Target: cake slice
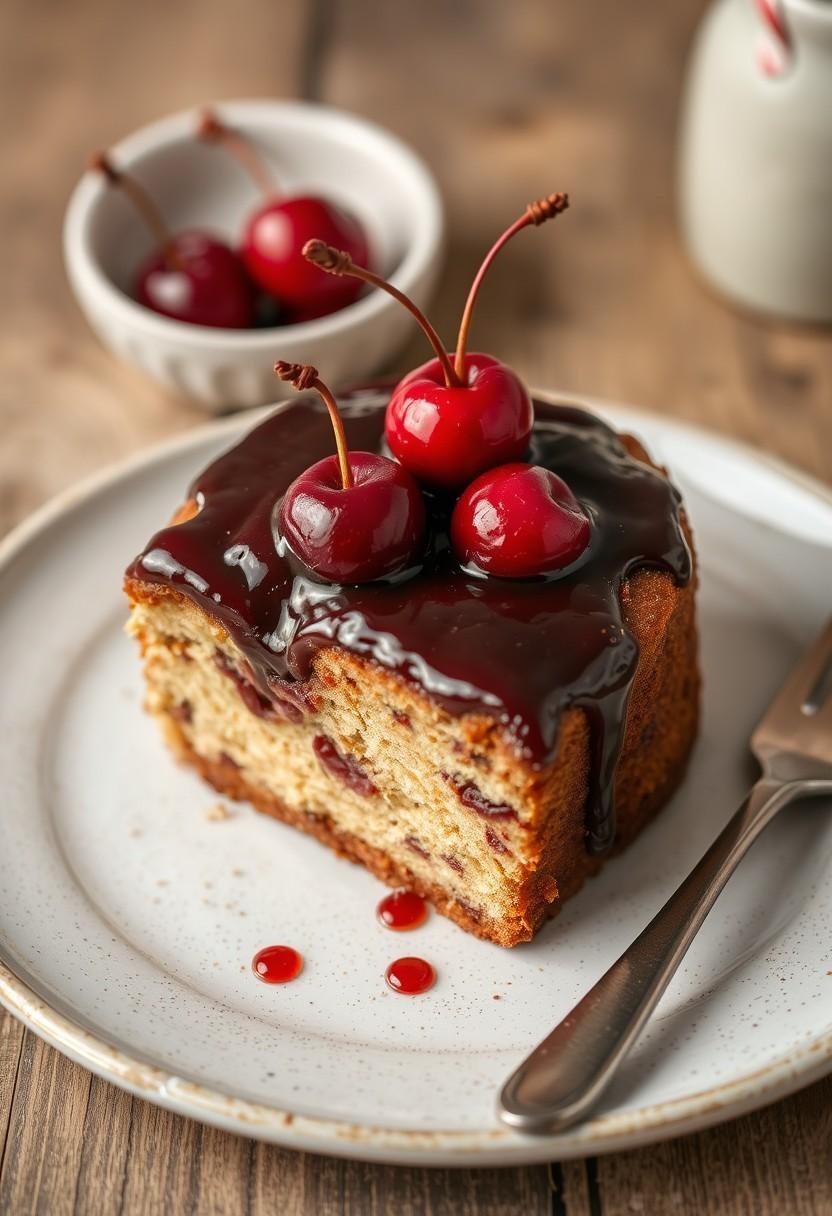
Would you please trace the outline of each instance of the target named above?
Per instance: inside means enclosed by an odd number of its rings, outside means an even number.
[[[593,537],[584,559],[559,577],[527,580],[475,577],[456,563],[447,538],[448,504],[442,495],[428,496],[432,538],[420,567],[400,579],[351,586],[325,583],[298,561],[276,533],[276,509],[288,485],[312,462],[332,453],[332,434],[325,409],[308,395],[275,412],[198,478],[170,524],[155,535],[126,572],[126,590],[131,602],[129,630],[141,643],[148,703],[173,750],[218,790],[313,835],[389,884],[413,889],[467,931],[508,947],[527,940],[610,854],[629,843],[668,799],[680,781],[697,728],[698,690],[694,555],[678,492],[635,439],[617,434],[586,411],[535,401],[533,463],[558,472],[591,514]],[[380,451],[387,394],[366,390],[340,402],[347,435],[353,449]]]

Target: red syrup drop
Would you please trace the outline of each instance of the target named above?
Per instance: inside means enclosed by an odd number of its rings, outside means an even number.
[[[377,918],[384,927],[397,931],[408,931],[419,927],[426,921],[428,910],[425,902],[420,896],[403,889],[392,892],[380,901],[377,907]]]
[[[257,977],[265,983],[280,984],[289,982],[297,978],[303,969],[303,956],[291,947],[284,945],[273,945],[261,949],[252,959],[252,969]]]
[[[417,995],[428,991],[436,981],[436,970],[426,961],[417,957],[403,957],[390,964],[385,973],[385,978],[388,985],[395,992],[405,995]]]

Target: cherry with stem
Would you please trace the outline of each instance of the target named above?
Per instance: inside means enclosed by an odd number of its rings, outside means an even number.
[[[568,208],[568,195],[555,192],[528,205],[521,216],[509,226],[487,254],[473,282],[462,315],[455,354],[452,360],[432,325],[412,300],[378,275],[356,266],[348,251],[339,249],[319,238],[304,245],[304,257],[335,277],[351,276],[387,292],[403,304],[418,321],[434,350],[435,358],[404,377],[394,389],[387,410],[385,427],[387,442],[399,461],[423,482],[441,489],[458,490],[479,474],[498,465],[523,459],[528,447],[533,421],[533,407],[528,393],[518,376],[508,367],[491,356],[479,353],[468,355],[467,344],[474,308],[486,273],[501,249],[519,232],[530,226],[538,226]]]
[[[252,140],[241,131],[226,124],[210,110],[202,113],[197,133],[203,141],[225,148],[242,166],[264,197],[264,202],[250,214],[245,223],[241,246],[241,256],[252,279],[287,308],[293,321],[300,322],[331,313],[352,302],[360,290],[358,283],[328,279],[303,258],[301,251],[306,241],[317,236],[347,250],[356,265],[369,265],[369,249],[366,234],[357,220],[331,201],[317,194],[293,195],[280,188]]]
[[[426,515],[422,494],[414,479],[401,465],[376,453],[349,450],[342,417],[335,397],[311,365],[281,361],[274,365],[278,377],[299,391],[314,390],[322,400],[329,415],[335,439],[336,455],[319,460],[293,481],[280,501],[277,512],[277,530],[292,552],[317,576],[331,582],[361,583],[392,577],[417,562],[424,539]]]
[[[172,234],[163,220],[158,208],[146,190],[132,175],[116,168],[107,153],[99,152],[90,157],[90,168],[104,176],[110,186],[120,189],[130,200],[154,238],[157,248],[138,268],[135,278],[135,296],[138,301],[153,311],[178,321],[218,328],[247,328],[253,324],[254,306],[252,289],[239,258],[226,244],[209,233],[193,230]]]

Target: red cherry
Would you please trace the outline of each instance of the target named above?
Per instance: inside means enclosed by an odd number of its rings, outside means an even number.
[[[590,523],[588,517],[566,483],[554,473],[539,466],[514,462],[484,473],[467,488],[458,501],[451,518],[451,539],[457,555],[463,563],[472,563],[486,573],[507,578],[524,578],[542,575],[563,569],[576,561],[585,550],[590,538]]]
[[[297,321],[308,320],[331,313],[352,302],[360,292],[360,283],[329,280],[303,258],[302,249],[307,242],[316,237],[344,248],[358,265],[366,266],[370,258],[366,234],[357,220],[331,201],[316,195],[283,196],[277,190],[268,170],[249,139],[208,112],[202,115],[198,133],[203,140],[222,144],[243,164],[265,196],[265,201],[246,221],[240,253],[250,276],[260,287],[277,297]]]
[[[91,167],[103,173],[109,183],[123,189],[157,239],[158,250],[144,261],[137,272],[135,294],[140,303],[158,313],[180,321],[212,327],[231,328],[247,328],[254,323],[254,293],[239,258],[225,243],[209,234],[195,230],[171,236],[150,196],[133,177],[116,169],[105,154],[99,152],[91,160]]]
[[[239,258],[226,244],[208,234],[197,231],[189,231],[172,238],[165,247],[146,260],[139,269],[136,280],[136,298],[142,304],[163,315],[182,321],[207,326],[225,328],[248,328],[254,323],[254,302],[252,289]]]
[[[431,485],[449,489],[459,488],[483,470],[521,458],[527,449],[533,423],[533,409],[529,395],[514,372],[489,355],[467,355],[467,340],[476,299],[485,274],[502,247],[518,232],[532,224],[536,226],[561,213],[568,207],[568,197],[560,192],[529,204],[524,213],[507,229],[489,251],[475,277],[464,308],[453,364],[434,328],[415,305],[397,289],[378,276],[356,265],[350,254],[316,239],[303,248],[305,257],[335,277],[351,276],[381,288],[403,303],[420,324],[435,352],[435,359],[407,375],[394,389],[386,414],[386,439],[392,451],[410,472]]]
[[[268,201],[250,216],[245,227],[241,252],[247,271],[256,282],[307,320],[336,311],[357,298],[361,286],[358,281],[325,276],[304,258],[301,251],[308,240],[317,237],[346,249],[357,264],[364,265],[370,260],[366,237],[358,222],[339,208],[320,197],[303,196]]]
[[[278,510],[278,529],[294,553],[316,574],[328,581],[358,583],[387,577],[408,568],[418,554],[425,532],[425,505],[418,485],[403,467],[375,453],[348,452],[342,423],[335,400],[311,366],[279,362],[274,369],[279,376],[299,389],[316,388],[327,406],[335,432],[338,454],[319,461],[290,483]]]
[[[464,485],[486,469],[522,458],[527,451],[534,419],[531,398],[515,372],[489,355],[471,353],[466,358],[466,383],[464,387],[447,386],[439,359],[432,360],[405,376],[394,389],[386,413],[386,439],[393,453],[410,472],[425,482],[450,489]]]

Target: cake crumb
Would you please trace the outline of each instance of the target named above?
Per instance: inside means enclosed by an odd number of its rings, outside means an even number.
[[[207,810],[205,818],[209,821],[216,822],[226,820],[232,817],[232,813],[224,803],[217,802]]]
[[[498,994],[494,994],[492,998],[493,1000],[497,1001],[501,999],[501,996]]]
[[[231,872],[233,877],[243,877],[245,872],[240,867],[234,867]]]

